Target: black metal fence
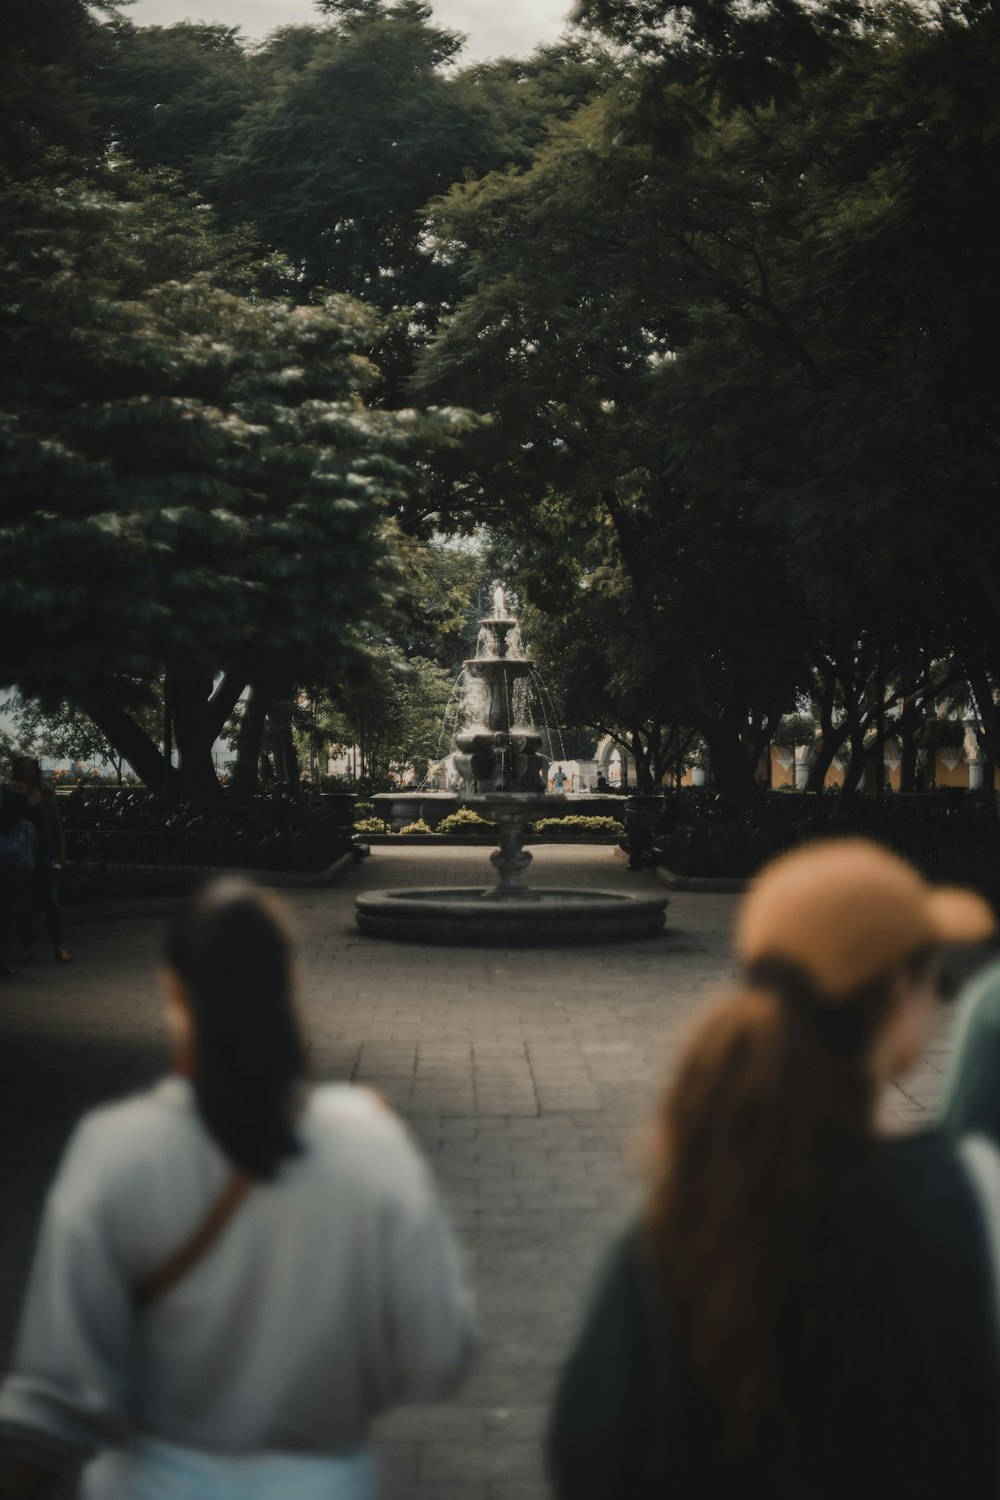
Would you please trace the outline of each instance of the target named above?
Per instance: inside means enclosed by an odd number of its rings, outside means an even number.
[[[275,870],[314,873],[329,866],[350,847],[350,832],[336,816],[321,816],[311,821],[306,828],[254,833],[224,827],[172,830],[141,820],[117,820],[109,826],[68,826],[67,831],[68,854],[75,863],[104,867],[123,866],[159,869]]]
[[[676,874],[700,877],[748,878],[779,853],[819,838],[865,836],[876,840],[910,861],[932,880],[970,885],[980,889],[1000,905],[1000,819],[994,799],[913,798],[861,799],[848,809],[838,808],[835,798],[777,793],[766,799],[764,807],[737,818],[723,816],[711,807],[668,803],[660,816],[654,839],[657,856]]]

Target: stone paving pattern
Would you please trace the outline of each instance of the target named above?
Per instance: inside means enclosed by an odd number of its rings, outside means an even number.
[[[354,894],[387,886],[492,884],[487,850],[454,848],[381,849],[333,890],[288,892],[300,935],[301,1005],[315,1077],[352,1079],[375,1087],[409,1120],[437,1175],[476,1295],[482,1347],[477,1369],[457,1396],[443,1405],[400,1410],[376,1425],[388,1500],[543,1500],[549,1493],[543,1474],[542,1442],[553,1385],[601,1255],[642,1194],[643,1134],[687,1023],[707,993],[734,975],[729,935],[736,897],[674,893],[663,936],[623,945],[514,951],[398,945],[361,936],[352,922]],[[151,1083],[164,1069],[165,1043],[156,978],[161,921],[127,918],[75,927],[70,934],[79,962],[65,968],[38,961],[0,987],[0,1351],[6,1364],[39,1212],[66,1136],[83,1109]],[[534,883],[648,890],[653,876],[630,873],[609,848],[538,846],[529,877]],[[887,1117],[898,1127],[929,1118],[940,1093],[953,1012],[945,1008],[921,1068],[885,1099]]]

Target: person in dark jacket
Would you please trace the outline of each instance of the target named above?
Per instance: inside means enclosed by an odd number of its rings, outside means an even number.
[[[35,869],[23,886],[17,921],[21,947],[16,962],[29,962],[33,956],[35,912],[41,909],[55,960],[62,963],[71,962],[71,956],[63,944],[63,925],[59,902],[58,874],[67,859],[65,837],[55,792],[43,779],[39,762],[31,756],[21,756],[14,763],[12,777],[14,783],[23,789],[26,802],[25,815],[35,828]]]
[[[30,872],[14,862],[14,855],[7,850],[5,856],[0,858],[0,976],[14,975],[17,971],[10,961],[18,916],[25,899],[31,878]],[[28,811],[26,787],[12,777],[0,783],[0,840],[5,844],[13,837],[17,825],[27,819]]]
[[[864,840],[812,845],[775,861],[759,878],[742,908],[737,937],[745,981],[696,1025],[660,1120],[661,1164],[644,1213],[611,1253],[558,1389],[548,1449],[558,1500],[668,1500],[875,1500],[895,1491],[920,1500],[975,1499],[1000,1494],[1000,1368],[988,1247],[977,1199],[950,1138],[934,1131],[890,1140],[875,1126],[881,1085],[912,1068],[926,1043],[943,943],[983,939],[994,925],[991,911],[971,893],[932,889],[906,864]]]

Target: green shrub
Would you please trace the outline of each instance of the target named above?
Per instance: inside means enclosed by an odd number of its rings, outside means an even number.
[[[497,825],[468,808],[461,808],[442,819],[436,831],[442,834],[482,833],[497,834]]]
[[[435,831],[422,819],[419,819],[402,827],[399,832],[401,836],[431,834]]]
[[[571,815],[564,817],[548,818],[542,819],[534,824],[534,833],[608,833],[621,834],[623,825],[615,818],[608,816]]]
[[[369,801],[358,801],[355,806],[355,815],[356,819],[365,819],[372,818],[375,814],[375,806],[373,802]]]
[[[355,833],[366,834],[383,834],[386,830],[386,826],[383,820],[377,817],[367,817],[355,821],[353,827]]]

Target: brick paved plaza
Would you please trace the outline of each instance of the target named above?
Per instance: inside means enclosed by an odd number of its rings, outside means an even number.
[[[376,1087],[407,1117],[434,1167],[462,1245],[477,1299],[482,1348],[475,1374],[450,1404],[398,1412],[378,1425],[389,1500],[543,1500],[541,1443],[553,1381],[604,1245],[635,1202],[641,1180],[641,1131],[684,1025],[707,991],[734,972],[728,938],[736,897],[676,893],[662,937],[630,945],[541,951],[446,949],[389,944],[360,936],[352,922],[355,893],[394,884],[491,884],[487,850],[382,848],[333,889],[289,893],[301,936],[302,1005],[315,1076],[353,1079]],[[64,1139],[82,1109],[145,1085],[163,1069],[164,1045],[156,978],[161,920],[132,917],[77,926],[69,934],[79,961],[69,968],[39,962],[0,988],[0,1112],[0,1336],[6,1360],[40,1206]],[[534,851],[533,882],[650,889],[652,876],[629,874],[610,849],[543,846]],[[946,1011],[920,1071],[886,1101],[897,1123],[926,1117],[937,1101],[951,1020]]]

